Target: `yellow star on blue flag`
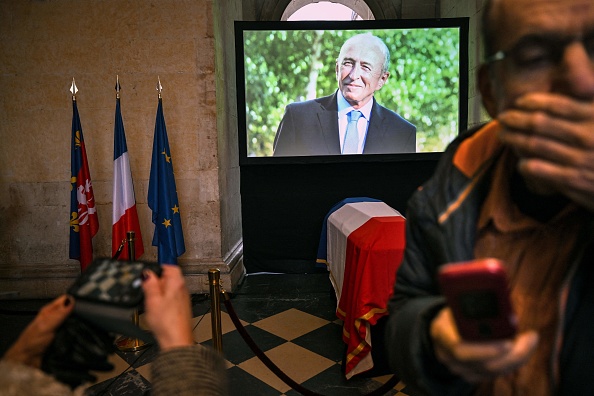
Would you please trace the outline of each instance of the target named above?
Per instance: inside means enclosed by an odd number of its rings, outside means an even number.
[[[177,192],[173,169],[173,162],[168,140],[162,105],[162,99],[159,98],[154,135],[153,150],[148,195],[148,204],[152,212],[152,220],[155,225],[155,230],[152,245],[158,247],[158,261],[162,264],[177,264],[177,258],[185,252],[185,247]]]

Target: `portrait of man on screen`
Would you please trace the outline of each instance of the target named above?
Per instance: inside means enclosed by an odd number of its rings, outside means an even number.
[[[389,78],[390,53],[384,41],[368,32],[352,36],[344,42],[336,60],[335,68],[337,88],[333,94],[287,105],[274,140],[274,156],[296,156],[402,153],[416,152],[416,126],[395,112],[379,104],[373,95],[380,90]]]
[[[430,20],[311,21],[236,21],[237,93],[240,163],[260,163],[270,160],[277,163],[331,161],[366,161],[379,155],[392,158],[413,158],[425,153],[440,153],[467,126],[468,104],[468,65],[467,55],[468,17]]]

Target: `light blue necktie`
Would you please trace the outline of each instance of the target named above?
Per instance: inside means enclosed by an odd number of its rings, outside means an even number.
[[[357,154],[358,150],[358,144],[359,140],[358,131],[358,120],[361,115],[361,111],[353,110],[348,113],[348,121],[343,148],[343,154]]]

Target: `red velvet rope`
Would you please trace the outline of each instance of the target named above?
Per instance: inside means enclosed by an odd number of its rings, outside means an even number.
[[[276,376],[293,389],[305,396],[324,396],[322,395],[307,389],[298,383],[296,382],[276,366],[255,343],[251,337],[247,332],[237,316],[227,293],[223,293],[225,306],[230,317],[236,328],[244,340],[256,355]],[[398,377],[394,375],[384,384],[375,390],[364,396],[377,396],[384,395],[398,383]]]

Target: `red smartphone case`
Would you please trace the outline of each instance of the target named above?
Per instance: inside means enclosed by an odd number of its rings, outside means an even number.
[[[442,292],[445,296],[452,311],[459,333],[464,340],[479,341],[499,339],[512,337],[516,333],[517,320],[509,299],[509,292],[506,272],[500,261],[496,259],[489,258],[463,262],[446,264],[440,268],[438,279]]]

